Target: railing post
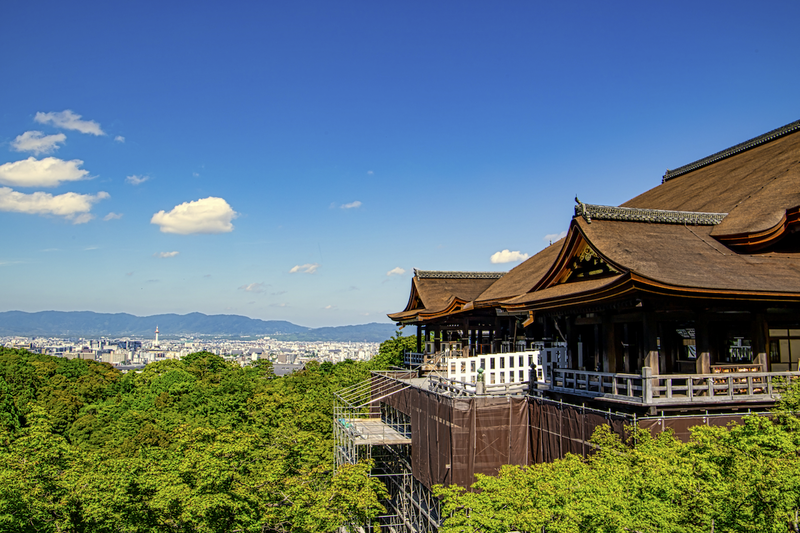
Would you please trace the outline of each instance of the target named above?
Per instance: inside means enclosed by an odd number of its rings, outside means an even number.
[[[714,384],[713,377],[708,377],[707,379],[706,377],[708,388],[708,396],[713,398],[714,394]]]
[[[644,404],[648,404],[652,403],[652,389],[651,385],[652,377],[652,369],[649,367],[642,367],[642,395]]]

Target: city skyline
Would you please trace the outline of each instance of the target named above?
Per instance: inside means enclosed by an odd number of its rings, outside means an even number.
[[[254,5],[195,4],[190,11],[156,4],[114,5],[100,2],[11,4],[3,8],[6,81],[0,88],[0,223],[0,311],[83,310],[144,316],[165,313],[235,314],[314,327],[379,322],[404,306],[413,269],[507,271],[560,237],[569,223],[576,194],[583,201],[614,206],[657,185],[666,168],[675,168],[800,118],[798,49],[800,38],[794,28],[800,6],[786,1],[758,7],[742,2],[658,5],[577,3],[564,5],[454,3]]]

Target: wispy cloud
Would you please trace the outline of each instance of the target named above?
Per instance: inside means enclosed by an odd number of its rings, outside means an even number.
[[[368,170],[370,171],[367,171],[367,175],[374,175],[374,172],[372,170]]]
[[[511,251],[507,249],[494,253],[490,258],[490,260],[493,264],[497,264],[522,261],[528,258],[530,256],[526,253],[523,253],[519,251]]]
[[[61,112],[51,112],[47,113],[39,112],[35,115],[34,120],[39,123],[44,124],[51,124],[59,128],[78,131],[82,133],[96,135],[96,136],[105,135],[105,133],[97,122],[93,121],[82,120],[82,116],[75,113],[70,110],[66,110]]]
[[[66,135],[62,133],[51,135],[46,135],[42,132],[38,131],[27,131],[15,138],[10,144],[12,149],[19,152],[29,152],[37,155],[50,153],[60,148],[59,144],[64,143],[66,139]]]
[[[265,283],[252,283],[238,287],[238,289],[248,292],[256,293],[260,293],[264,292],[265,288]]]
[[[169,252],[158,252],[153,254],[153,257],[162,258],[171,258],[176,256],[179,255],[179,251],[171,251]]]
[[[270,307],[283,308],[289,307],[289,304],[285,302],[281,303],[276,303],[270,304]]]
[[[95,245],[92,245],[84,247],[84,251],[91,251],[96,250],[100,248],[100,246]]]
[[[330,305],[326,305],[328,306],[323,307],[323,310],[331,310],[336,309],[337,306],[328,304]]]
[[[400,267],[396,267],[388,271],[386,275],[389,276],[400,275],[405,274],[406,270]]]
[[[125,143],[125,137],[120,135],[118,135],[113,139],[117,142],[121,143]]]
[[[567,231],[562,231],[562,232],[555,234],[549,234],[544,236],[543,239],[544,240],[552,243],[564,238],[567,234]]]
[[[148,176],[147,176],[130,175],[125,178],[125,181],[130,184],[135,185],[139,185],[149,180],[151,178]]]
[[[95,195],[85,195],[71,192],[55,196],[48,193],[40,192],[29,194],[20,193],[7,187],[0,187],[0,211],[15,212],[30,214],[49,215],[61,216],[71,221],[75,224],[80,224],[90,221],[94,217],[90,213],[93,204],[110,196],[107,192],[100,192]]]
[[[339,207],[342,209],[352,209],[360,207],[362,204],[362,202],[357,200],[349,203],[343,204]]]
[[[133,272],[129,272],[125,273],[125,276],[129,276],[127,277],[133,276],[134,272],[132,271]]]
[[[173,208],[170,212],[160,211],[151,217],[151,223],[159,225],[161,233],[190,234],[200,233],[205,234],[213,234],[231,232],[235,228],[231,222],[238,215],[224,199],[213,197],[183,203]]]
[[[122,214],[111,212],[109,212],[103,219],[104,221],[108,221],[113,220],[120,219],[124,216]]]
[[[285,291],[279,291],[271,293],[270,292],[270,296],[279,296],[285,294],[286,294],[287,291],[283,290]]]
[[[290,269],[289,273],[302,273],[313,274],[316,272],[320,265],[316,263],[308,263],[301,265],[296,265]]]
[[[84,180],[88,177],[88,171],[79,168],[84,162],[80,160],[65,161],[51,156],[38,160],[32,156],[27,159],[0,165],[0,184],[19,187],[56,187],[63,182]]]

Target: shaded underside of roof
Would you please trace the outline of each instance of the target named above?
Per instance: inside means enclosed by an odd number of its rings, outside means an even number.
[[[800,129],[794,132],[714,162],[668,180],[656,187],[624,203],[622,207],[720,213],[729,213],[716,232],[734,232],[743,233],[761,231],[775,224],[776,218],[788,208],[798,205],[800,184]],[[775,205],[775,198],[782,199]]]
[[[476,304],[486,303],[510,298],[524,294],[531,290],[539,280],[548,270],[557,256],[564,243],[563,238],[545,248],[510,271],[504,276],[496,281],[477,297]]]

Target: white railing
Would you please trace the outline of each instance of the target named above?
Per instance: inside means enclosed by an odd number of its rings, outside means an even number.
[[[478,388],[476,382],[469,382],[461,381],[440,376],[432,375],[430,377],[429,390],[440,393],[458,395],[476,395]],[[528,390],[529,386],[529,382],[515,382],[517,383],[497,384],[485,384],[481,395],[494,396],[501,396],[525,394]]]
[[[645,368],[641,375],[579,371],[567,369],[553,369],[553,376],[548,385],[550,390],[592,397],[606,397],[627,402],[651,405],[659,404],[769,402],[777,399],[776,392],[777,384],[800,378],[800,372],[754,372],[702,374],[674,374],[654,376],[650,374],[650,368]]]

